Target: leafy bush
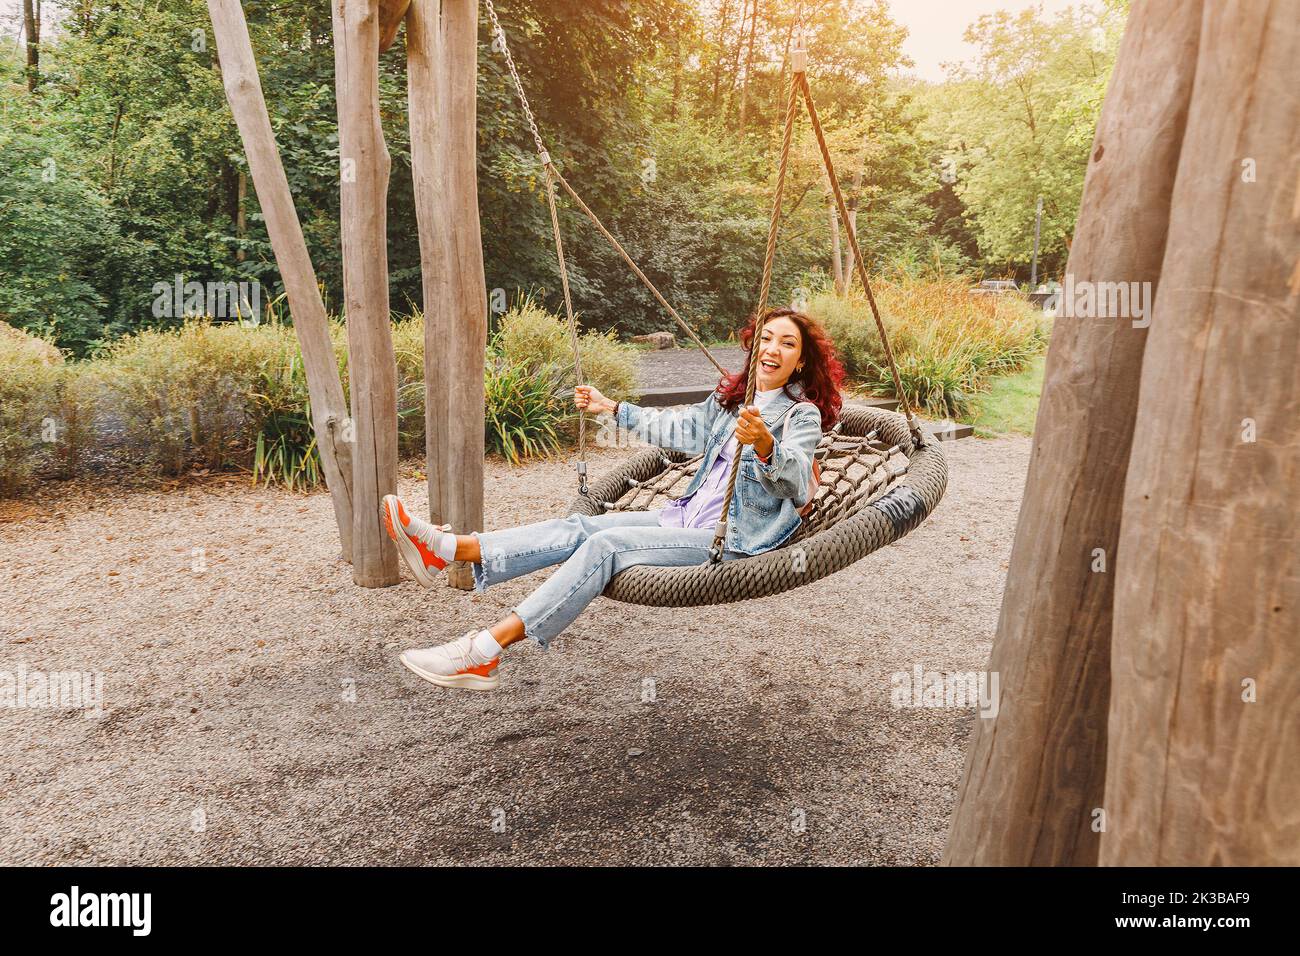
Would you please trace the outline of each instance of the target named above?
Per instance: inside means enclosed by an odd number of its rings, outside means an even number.
[[[572,347],[566,320],[542,308],[526,297],[501,318],[495,347],[503,358],[512,363],[537,366],[550,365],[567,373],[567,380],[573,383],[573,364]],[[613,331],[603,332],[589,330],[579,336],[578,350],[585,382],[593,385],[613,400],[628,400],[638,394],[636,379],[636,349],[619,341]]]
[[[85,457],[95,444],[103,384],[99,369],[94,364],[69,362],[57,366],[54,400],[54,441],[48,444],[47,463],[54,478],[72,478],[83,470]]]
[[[152,468],[174,476],[195,465],[215,470],[232,465],[251,469],[254,480],[303,490],[323,480],[304,368],[295,332],[270,308],[269,321],[254,327],[194,320],[177,329],[147,331],[120,340],[99,359],[65,363],[59,350],[42,340],[0,324],[0,492],[17,492],[36,468],[68,478],[83,469],[85,452],[99,437],[121,436],[119,459],[133,469]],[[491,342],[485,367],[487,446],[513,461],[554,452],[569,436],[578,418],[571,400],[573,372],[568,334],[563,320],[526,302],[505,316]],[[424,452],[423,319],[417,314],[394,320],[392,331],[398,371],[399,453],[416,456]],[[588,332],[579,339],[585,379],[620,401],[634,395],[636,350],[607,334]],[[346,329],[342,323],[332,323],[331,336],[346,392],[348,386]]]
[[[70,476],[79,470],[83,456],[92,441],[98,380],[92,370],[75,363],[65,363],[62,353],[48,342],[0,323],[0,496],[21,492],[38,468],[59,476]]]
[[[293,331],[275,324],[251,328],[233,324],[215,325],[202,320],[188,322],[178,330],[148,331],[120,340],[112,347],[101,365],[111,407],[121,415],[127,438],[140,455],[168,474],[177,474],[193,463],[212,469],[246,459],[259,418],[259,396],[267,394],[266,370],[280,366],[287,336]]]
[[[52,355],[46,343],[0,324],[0,494],[12,494],[25,486],[35,466],[45,431],[45,421],[51,416],[55,403],[61,358],[55,349]]]
[[[1045,347],[1048,332],[1040,314],[1018,297],[972,296],[966,280],[953,278],[925,282],[902,277],[872,285],[887,330],[904,390],[912,403],[929,414],[943,417],[965,415],[975,394],[984,389],[990,376],[1017,370]],[[842,299],[826,292],[811,299],[808,311],[822,321],[850,375],[879,390],[892,393],[894,385],[870,308],[861,289],[855,289]]]
[[[576,428],[577,414],[570,398],[574,380],[572,352],[566,321],[526,298],[502,316],[489,344],[485,373],[485,435],[487,447],[516,462],[527,456],[549,454]],[[399,451],[406,456],[424,453],[423,318],[417,313],[393,322],[393,337],[398,369],[399,421]],[[636,396],[636,349],[618,341],[612,332],[587,331],[579,337],[579,352],[585,380],[616,401]]]
[[[566,320],[541,308],[526,298],[503,316],[489,352],[488,421],[514,421],[518,413],[492,403],[505,400],[513,393],[504,385],[513,379],[515,368],[533,376],[552,390],[556,397],[555,403],[543,403],[539,394],[518,395],[533,406],[529,414],[530,422],[540,419],[542,406],[550,408],[551,426],[557,441],[573,439],[579,416],[570,398],[575,381],[572,347]],[[638,394],[636,379],[637,349],[618,340],[612,330],[604,333],[593,330],[579,335],[578,348],[584,380],[615,401],[628,400]],[[504,450],[501,440],[494,437],[489,423],[488,444],[513,460],[517,460]],[[505,382],[492,383],[493,376],[504,377]]]

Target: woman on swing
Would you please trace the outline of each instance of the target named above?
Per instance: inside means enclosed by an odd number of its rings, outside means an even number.
[[[742,461],[733,498],[722,560],[731,560],[762,553],[783,544],[801,524],[800,510],[813,496],[813,453],[823,433],[839,419],[844,371],[824,330],[815,320],[790,308],[769,310],[759,346],[755,404],[741,409],[755,324],[752,319],[740,337],[747,355],[744,369],[723,378],[712,396],[680,411],[643,408],[627,402],[612,402],[591,385],[575,387],[576,408],[593,413],[614,413],[616,423],[649,443],[705,457],[682,497],[652,511],[609,512],[595,516],[571,515],[505,530],[459,535],[411,515],[396,495],[385,496],[382,508],[387,530],[419,583],[430,588],[451,559],[471,562],[476,590],[556,564],[560,568],[496,624],[439,646],[402,652],[401,663],[421,677],[444,688],[495,689],[501,650],[528,636],[545,649],[606,586],[613,576],[633,565],[680,566],[707,562],[736,450]]]

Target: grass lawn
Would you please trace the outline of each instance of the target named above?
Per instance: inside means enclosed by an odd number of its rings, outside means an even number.
[[[1032,434],[1037,412],[1045,365],[1045,355],[1039,355],[1021,372],[995,378],[991,381],[989,390],[976,398],[969,422],[975,426],[977,437],[992,437],[1005,434]]]

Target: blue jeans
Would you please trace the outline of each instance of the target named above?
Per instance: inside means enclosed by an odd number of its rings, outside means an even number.
[[[472,565],[476,590],[559,563],[560,568],[512,610],[524,621],[525,635],[546,649],[552,637],[562,632],[619,572],[636,565],[674,566],[695,565],[706,563],[714,535],[713,528],[660,528],[658,510],[650,511],[609,512],[595,516],[572,515],[493,532],[472,532],[480,543],[481,561]],[[743,558],[742,554],[726,550],[723,560]]]

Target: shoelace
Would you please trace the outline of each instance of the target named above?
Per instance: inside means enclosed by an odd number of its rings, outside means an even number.
[[[467,632],[465,635],[445,645],[442,649],[456,670],[462,671],[474,666],[481,666],[482,662],[474,662],[473,657],[473,638],[474,632]]]

